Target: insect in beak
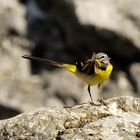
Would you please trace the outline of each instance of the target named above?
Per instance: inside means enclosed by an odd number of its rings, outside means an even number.
[[[99,60],[95,60],[95,64],[98,69],[101,65],[101,64]]]

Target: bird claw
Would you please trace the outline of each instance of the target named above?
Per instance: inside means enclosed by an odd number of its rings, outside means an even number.
[[[99,101],[101,105],[107,106],[107,103],[102,99],[98,99],[98,103]]]
[[[102,105],[107,106],[107,103],[102,99],[100,99],[96,100],[100,103],[90,102],[89,102],[93,107],[93,105],[96,106],[101,106]]]
[[[101,103],[89,102],[93,107],[93,105],[96,106],[100,106],[101,104]]]

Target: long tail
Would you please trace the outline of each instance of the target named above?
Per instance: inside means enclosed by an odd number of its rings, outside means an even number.
[[[47,63],[58,67],[65,68],[71,72],[74,72],[72,73],[76,72],[76,66],[71,64],[66,64],[54,61],[41,58],[37,57],[35,57],[27,55],[23,55],[22,57],[26,59],[38,61]]]

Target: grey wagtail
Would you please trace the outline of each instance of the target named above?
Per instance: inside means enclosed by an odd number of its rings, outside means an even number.
[[[93,101],[91,94],[90,87],[93,85],[98,85],[98,89],[102,83],[109,78],[113,68],[112,64],[110,63],[110,59],[107,54],[103,53],[99,53],[95,54],[93,51],[92,57],[85,62],[76,62],[76,64],[68,64],[57,62],[50,60],[45,59],[31,56],[27,55],[23,55],[22,57],[27,59],[41,61],[46,62],[53,65],[63,68],[64,68],[73,73],[82,80],[88,85],[88,92],[90,96],[91,102],[92,105],[96,105]],[[103,102],[103,99],[101,99],[101,102]]]

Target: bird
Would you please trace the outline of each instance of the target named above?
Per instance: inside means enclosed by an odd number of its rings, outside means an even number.
[[[97,105],[97,104],[93,102],[93,99],[91,93],[91,86],[93,86],[98,85],[98,89],[99,89],[102,83],[109,78],[111,74],[113,69],[113,65],[110,63],[110,59],[111,59],[106,53],[100,52],[96,54],[94,51],[92,54],[92,57],[83,62],[78,61],[74,64],[70,64],[58,62],[42,58],[32,56],[28,55],[23,55],[22,57],[26,59],[39,61],[41,62],[45,62],[52,65],[63,68],[67,69],[69,71],[78,77],[82,80],[87,84],[87,90],[89,94],[91,101],[90,103],[93,105]],[[103,96],[101,100],[98,100],[105,105],[106,104],[103,99]]]

